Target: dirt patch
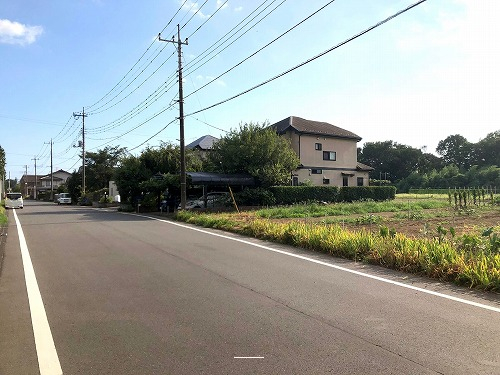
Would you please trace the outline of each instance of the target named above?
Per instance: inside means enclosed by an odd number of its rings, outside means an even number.
[[[411,237],[426,237],[438,234],[437,229],[440,225],[448,232],[450,228],[454,228],[456,235],[461,235],[465,233],[480,232],[491,227],[495,227],[500,225],[500,211],[490,211],[481,213],[465,214],[458,215],[453,213],[448,216],[439,216],[437,217],[431,216],[435,213],[430,210],[426,213],[431,217],[419,219],[395,217],[395,214],[383,215],[381,223],[371,224],[345,224],[346,228],[352,230],[359,230],[363,228],[372,232],[378,232],[381,225],[386,226],[391,229],[394,229],[397,233],[401,233]]]

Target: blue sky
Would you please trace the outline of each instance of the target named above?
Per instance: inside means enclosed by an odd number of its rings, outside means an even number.
[[[183,47],[186,144],[206,134],[219,137],[242,122],[276,122],[291,115],[330,123],[352,131],[364,139],[359,143],[389,140],[434,152],[438,142],[451,134],[461,134],[474,143],[499,128],[500,108],[498,102],[500,82],[498,45],[500,4],[497,0],[428,0],[389,22],[313,61],[255,90],[207,110],[203,109],[239,94],[325,51],[417,1],[413,0],[337,0],[240,65],[236,65],[328,3],[328,0],[228,0],[113,1],[109,0],[0,0],[0,144],[6,152],[8,174],[19,179],[27,166],[29,174],[34,174],[34,159],[37,158],[37,175],[50,173],[50,143],[53,139],[54,168],[72,171],[80,166],[78,142],[81,138],[81,119],[71,116],[85,107],[86,149],[92,151],[115,145],[128,148],[132,154],[138,154],[146,146],[158,146],[161,141],[178,143],[179,135],[176,74],[177,54],[174,44],[155,40],[160,31],[166,40],[177,34],[177,23],[181,26],[181,40],[190,37]]]

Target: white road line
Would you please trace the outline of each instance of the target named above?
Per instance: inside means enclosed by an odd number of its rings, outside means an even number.
[[[193,230],[210,235],[219,237],[246,244],[260,248],[269,251],[289,256],[335,269],[382,282],[417,291],[423,293],[446,299],[484,309],[499,313],[500,313],[500,308],[476,302],[434,291],[399,282],[373,275],[350,269],[326,262],[314,259],[304,256],[258,244],[245,240],[211,232],[206,230],[159,218],[145,215],[131,214],[137,216],[144,217]]]
[[[22,257],[27,291],[33,329],[40,373],[42,375],[61,375],[63,374],[53,339],[40,292],[23,231],[15,210],[13,212],[17,227]]]
[[[250,357],[244,356],[238,357],[240,356],[235,356],[234,359],[264,359],[264,357],[262,356],[258,356]]]

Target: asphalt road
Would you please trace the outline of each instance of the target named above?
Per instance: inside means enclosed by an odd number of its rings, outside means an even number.
[[[500,299],[498,295],[482,294],[377,268],[270,243],[168,221],[98,209],[28,202],[23,210],[16,210],[32,263],[60,368],[64,374],[461,374],[500,374]],[[23,240],[19,237],[13,211],[9,211],[8,237],[0,280],[0,375],[56,374],[59,370],[44,370],[45,351],[50,352],[50,344],[35,345],[37,314],[32,322],[21,249]]]

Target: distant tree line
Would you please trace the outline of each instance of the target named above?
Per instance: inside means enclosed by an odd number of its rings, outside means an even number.
[[[438,188],[461,187],[493,186],[500,187],[500,130],[489,134],[483,139],[476,143],[471,143],[464,137],[460,135],[452,135],[439,142],[436,151],[439,156],[415,148],[390,141],[365,143],[363,148],[358,148],[358,161],[374,168],[371,174],[372,184],[382,184],[388,180],[397,187],[399,192],[406,192],[411,188]]]

